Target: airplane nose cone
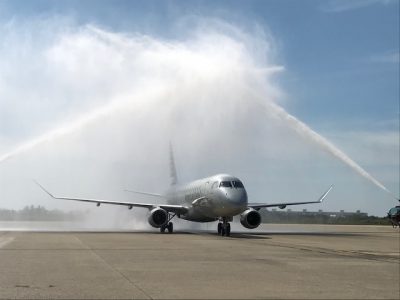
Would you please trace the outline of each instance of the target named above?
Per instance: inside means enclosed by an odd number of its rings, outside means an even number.
[[[247,209],[248,202],[247,199],[247,194],[245,188],[227,188],[225,189],[220,189],[220,199],[219,203],[220,203],[219,207],[215,211],[216,216],[233,216],[238,214],[242,212]]]
[[[242,189],[233,189],[227,192],[227,197],[232,204],[240,208],[245,207],[247,208],[247,194],[245,189],[241,188]]]

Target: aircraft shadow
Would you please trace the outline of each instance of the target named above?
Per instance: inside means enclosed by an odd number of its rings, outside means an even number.
[[[364,235],[359,233],[353,232],[298,232],[294,231],[290,232],[270,232],[266,231],[248,232],[240,232],[232,231],[230,237],[222,237],[220,238],[243,239],[271,239],[275,236],[309,236],[332,237],[341,237],[361,236]],[[217,233],[213,231],[203,230],[177,230],[171,234],[166,232],[162,234],[158,231],[136,230],[62,230],[58,231],[38,230],[31,231],[32,232],[45,232],[54,233],[58,232],[73,233],[80,233],[103,234],[139,234],[166,235],[166,236],[170,235],[174,236],[178,235],[182,236],[187,235],[209,235],[218,237]]]
[[[344,236],[342,237],[355,236],[359,236],[363,235],[358,233],[344,232],[255,232],[253,233],[231,233],[232,238],[233,237],[244,238],[272,238],[272,236],[316,236],[327,237],[331,236],[333,237],[337,237]]]

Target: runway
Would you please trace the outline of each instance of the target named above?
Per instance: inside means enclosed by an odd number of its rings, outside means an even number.
[[[265,225],[256,232],[251,231],[233,232],[230,238],[217,236],[214,232],[201,231],[189,232],[182,231],[171,234],[161,234],[154,232],[48,232],[0,231],[0,299],[41,299],[45,298],[62,299],[211,299],[247,299],[264,298],[305,299],[315,298],[322,299],[375,299],[379,298],[398,299],[400,295],[400,264],[399,259],[400,231],[387,226]]]

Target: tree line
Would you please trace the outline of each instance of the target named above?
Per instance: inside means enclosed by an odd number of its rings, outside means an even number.
[[[19,210],[5,209],[0,209],[0,221],[76,221],[84,219],[85,212],[75,211],[70,211],[66,212],[61,210],[53,209],[55,210],[49,210],[42,206],[38,206],[30,205],[23,208]]]
[[[316,212],[315,213],[289,212],[269,211],[265,210],[260,212],[264,223],[274,223],[297,224],[327,224],[350,225],[389,225],[390,223],[387,217],[368,216],[367,214],[356,214],[358,213],[350,214],[340,215],[340,213],[334,216]]]

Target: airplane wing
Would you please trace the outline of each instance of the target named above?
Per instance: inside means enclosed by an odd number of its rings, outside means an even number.
[[[331,185],[327,191],[316,201],[296,202],[291,202],[273,203],[269,204],[265,203],[266,204],[260,203],[250,203],[249,202],[248,207],[258,210],[262,208],[271,207],[278,207],[282,209],[283,209],[287,206],[294,205],[311,204],[316,203],[321,203],[325,197],[326,197],[333,187],[333,185]]]
[[[116,205],[127,206],[130,210],[134,207],[138,207],[150,209],[157,207],[164,209],[168,212],[178,213],[179,214],[183,214],[187,212],[188,208],[180,205],[158,204],[141,203],[131,202],[125,202],[115,201],[96,199],[75,198],[69,197],[59,197],[55,196],[47,190],[40,184],[36,181],[34,182],[47,194],[54,199],[67,200],[86,202],[95,203],[98,207],[102,204],[111,204]]]
[[[128,192],[133,193],[149,196],[164,198],[166,198],[163,195],[154,193],[145,192],[141,191],[138,191],[126,189],[124,191]]]

